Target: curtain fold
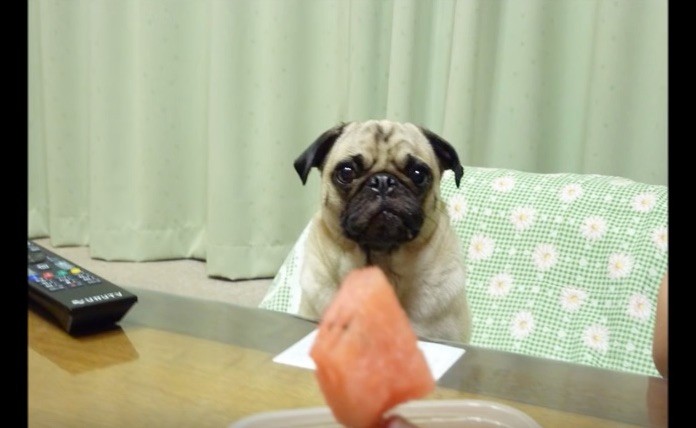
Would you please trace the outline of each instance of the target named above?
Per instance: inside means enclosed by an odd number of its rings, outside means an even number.
[[[50,236],[53,245],[88,245],[93,257],[108,260],[152,260],[188,258],[207,260],[208,274],[232,279],[273,276],[319,203],[319,178],[314,172],[304,187],[291,163],[321,132],[341,121],[383,118],[416,122],[438,133],[453,144],[464,164],[546,172],[592,173],[621,176],[653,184],[667,184],[667,1],[535,0],[520,2],[497,0],[249,0],[227,1],[122,0],[30,0],[28,54],[28,237]]]

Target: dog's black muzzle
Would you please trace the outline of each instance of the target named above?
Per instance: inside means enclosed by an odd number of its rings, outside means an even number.
[[[423,222],[423,214],[420,197],[394,175],[384,172],[380,172],[368,177],[361,188],[353,197],[348,200],[342,216],[342,225],[345,235],[356,242],[366,250],[379,251],[392,251],[402,244],[414,239],[418,234]]]

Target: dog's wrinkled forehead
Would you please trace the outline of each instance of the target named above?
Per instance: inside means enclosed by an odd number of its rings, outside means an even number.
[[[364,122],[354,122],[347,125],[331,150],[327,164],[329,171],[338,163],[348,158],[358,155],[362,156],[365,166],[371,170],[383,170],[403,168],[408,159],[409,155],[420,159],[430,165],[436,165],[436,159],[433,151],[427,139],[418,127],[410,123],[401,123],[384,120],[372,120]]]

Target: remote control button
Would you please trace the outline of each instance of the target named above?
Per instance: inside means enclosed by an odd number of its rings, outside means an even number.
[[[43,287],[49,291],[55,291],[65,289],[65,287],[61,284],[53,281],[42,279],[40,279],[39,282]]]
[[[35,264],[35,268],[39,270],[45,271],[50,269],[50,266],[47,264],[45,263]]]
[[[67,287],[71,288],[75,288],[83,285],[85,284],[77,279],[77,278],[69,276],[64,276],[66,277],[61,277],[57,278],[58,283],[62,284]]]
[[[28,253],[28,263],[32,264],[37,263],[43,262],[46,258],[45,254],[41,252],[30,252],[32,253]]]
[[[77,275],[78,277],[87,283],[91,285],[96,284],[98,284],[102,282],[100,279],[92,275],[83,272],[83,273]]]
[[[55,266],[59,268],[60,269],[66,270],[66,271],[71,269],[75,266],[62,259],[58,259],[54,261]]]

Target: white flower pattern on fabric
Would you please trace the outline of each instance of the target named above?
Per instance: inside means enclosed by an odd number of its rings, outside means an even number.
[[[445,171],[441,181],[442,197],[456,233],[462,241],[461,255],[467,260],[467,283],[471,285],[471,310],[474,317],[471,345],[550,357],[609,369],[657,375],[649,352],[656,287],[667,266],[668,245],[667,188],[615,177],[571,174],[537,174],[494,168],[479,168],[465,167],[461,188],[456,185],[452,170]],[[297,311],[297,304],[283,301],[299,302],[301,293],[299,274],[304,255],[303,244],[278,274],[282,288],[272,297],[281,310]],[[532,257],[537,244],[553,244],[556,252],[548,253],[547,263],[556,259],[555,265],[544,271],[538,269]],[[516,229],[510,216],[517,207],[531,207],[535,213],[533,221],[528,228]],[[524,310],[528,315],[519,315],[513,330],[515,315]],[[649,298],[648,306],[636,293]]]
[[[462,195],[456,195],[449,199],[448,208],[448,212],[450,219],[456,221],[461,220],[465,216],[467,209],[467,203],[466,198]]]
[[[654,230],[651,236],[652,241],[659,250],[663,252],[667,251],[668,247],[668,231],[666,227],[661,227]]]
[[[535,265],[539,270],[544,271],[548,270],[555,265],[558,259],[558,254],[556,248],[553,244],[538,244],[535,248],[532,255],[533,260]]]
[[[604,325],[595,324],[586,328],[583,333],[583,343],[590,348],[604,353],[608,351],[609,347],[609,331]]]
[[[627,310],[627,314],[631,317],[640,321],[647,321],[650,317],[652,306],[650,300],[644,295],[636,293],[630,296]]]
[[[633,258],[629,255],[622,253],[615,253],[610,255],[608,265],[609,277],[613,279],[617,279],[624,278],[630,275],[633,268],[634,262]]]
[[[581,233],[586,239],[592,241],[597,240],[601,238],[606,234],[607,230],[607,225],[606,221],[603,217],[597,216],[592,216],[586,218],[583,222],[580,227]]]
[[[514,338],[520,340],[528,337],[534,328],[534,319],[531,313],[526,311],[522,311],[514,315],[511,325],[511,333]]]
[[[514,188],[515,184],[515,178],[511,176],[505,176],[496,178],[492,182],[492,188],[497,191],[505,193],[510,191]]]
[[[503,297],[509,294],[513,284],[513,280],[512,276],[506,273],[501,273],[494,276],[489,283],[488,292],[491,296],[498,297]]]
[[[581,186],[576,183],[565,185],[560,191],[559,197],[561,201],[566,203],[570,203],[578,199],[583,194],[583,190]]]
[[[637,195],[632,199],[631,204],[632,208],[637,212],[646,213],[650,211],[655,207],[657,200],[657,196],[653,193],[648,192]]]
[[[536,210],[531,207],[516,207],[512,212],[510,216],[510,220],[513,224],[516,230],[521,231],[528,229],[534,222],[536,215]]]
[[[560,301],[561,307],[565,310],[569,312],[574,312],[578,311],[585,302],[587,298],[587,294],[584,290],[574,287],[566,287],[561,290]]]
[[[493,253],[495,244],[493,240],[490,237],[482,235],[476,235],[472,237],[468,250],[468,255],[469,259],[473,261],[477,261],[484,260],[490,258]]]

